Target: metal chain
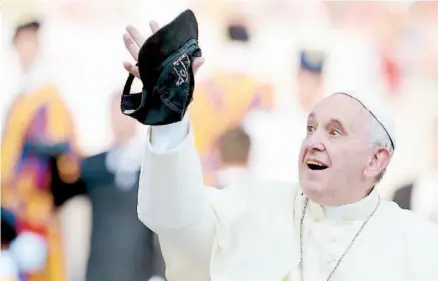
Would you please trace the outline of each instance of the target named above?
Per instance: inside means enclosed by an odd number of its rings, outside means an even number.
[[[379,200],[375,208],[371,214],[369,215],[356,234],[353,238],[346,250],[344,252],[338,260],[336,264],[333,269],[329,275],[326,281],[330,281],[333,275],[352,246],[359,235],[363,230],[365,226],[371,218],[375,213],[380,205],[380,197]],[[303,247],[304,249],[303,242],[303,225],[306,212],[308,206],[309,200],[310,199],[306,198],[302,213],[301,219],[300,222],[300,264],[299,262],[300,270],[300,277],[301,281],[304,281],[304,268]]]

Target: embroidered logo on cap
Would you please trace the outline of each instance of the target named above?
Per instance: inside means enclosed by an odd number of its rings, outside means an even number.
[[[179,86],[183,84],[188,82],[189,74],[188,70],[190,66],[191,62],[190,59],[186,53],[183,53],[174,63],[173,61],[174,68],[173,66],[174,73],[178,76],[178,80],[176,82],[176,86]]]

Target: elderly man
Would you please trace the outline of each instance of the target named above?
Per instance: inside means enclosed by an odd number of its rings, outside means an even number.
[[[158,234],[166,263],[168,280],[173,281],[213,281],[348,280],[413,280],[417,281],[438,280],[438,231],[437,227],[408,211],[401,210],[396,204],[382,200],[374,187],[381,178],[391,158],[395,144],[393,128],[385,110],[381,109],[380,103],[349,93],[335,93],[319,102],[308,116],[307,133],[303,141],[299,158],[299,185],[273,182],[252,182],[221,190],[204,187],[199,159],[194,144],[189,120],[185,117],[181,122],[169,125],[152,127],[148,135],[139,188],[138,213],[140,220]],[[128,27],[124,38],[126,46],[135,59],[144,39],[134,27]],[[125,68],[131,73],[137,75],[138,71],[132,63],[125,63]],[[203,61],[202,57],[192,62],[196,71]],[[157,23],[151,23],[152,31],[158,30]]]

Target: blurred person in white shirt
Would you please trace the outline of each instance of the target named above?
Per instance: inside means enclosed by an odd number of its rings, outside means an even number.
[[[251,142],[250,137],[244,132],[242,128],[238,127],[237,128],[233,128],[227,131],[219,137],[218,144],[218,150],[220,162],[218,171],[216,173],[216,177],[215,186],[221,188],[233,184],[237,184],[248,180],[249,176],[249,172],[248,167],[250,154]]]
[[[315,104],[324,96],[323,77],[323,73],[325,57],[324,52],[318,49],[302,49],[297,53],[299,62],[297,80],[297,88],[296,93],[291,93],[291,98],[289,103],[278,108],[272,112],[252,111],[247,117],[244,124],[246,130],[250,134],[254,144],[252,149],[253,157],[251,162],[251,166],[257,175],[267,179],[285,181],[298,180],[297,168],[299,151],[300,137],[305,135],[305,127],[307,115]]]
[[[415,181],[396,190],[393,199],[401,208],[408,209],[438,224],[438,116],[433,127],[433,159],[432,166],[427,170],[420,174]]]

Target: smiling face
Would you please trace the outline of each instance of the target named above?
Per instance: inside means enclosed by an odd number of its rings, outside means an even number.
[[[309,115],[307,125],[307,134],[302,143],[299,161],[299,180],[305,194],[313,201],[323,205],[341,205],[355,202],[366,196],[371,189],[379,172],[384,169],[389,162],[390,154],[388,150],[384,148],[373,146],[373,116],[356,100],[346,95],[340,94],[334,94],[320,101]]]

